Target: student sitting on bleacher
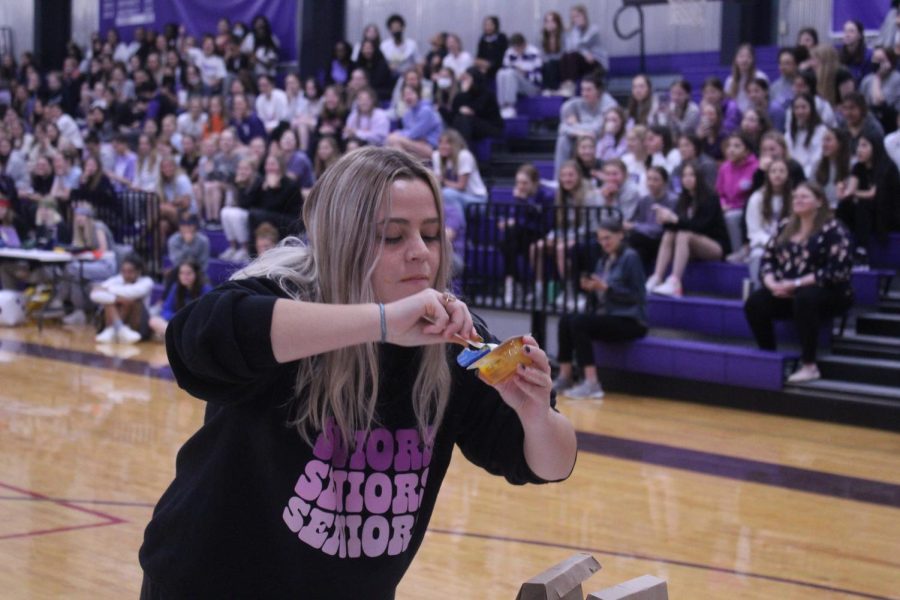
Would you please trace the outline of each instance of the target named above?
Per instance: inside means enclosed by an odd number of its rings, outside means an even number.
[[[195,263],[187,259],[176,264],[174,271],[177,275],[174,285],[170,287],[162,305],[162,309],[159,315],[150,317],[149,326],[157,340],[164,341],[168,323],[174,316],[176,312],[190,302],[209,292],[212,288],[206,281],[205,272]]]
[[[502,118],[495,94],[488,88],[488,81],[484,74],[475,67],[471,67],[458,77],[460,90],[454,98],[451,111],[450,120],[451,126],[460,132],[463,137],[470,146],[481,139],[501,136],[504,128],[504,122]]]
[[[313,172],[317,180],[321,178],[329,167],[339,160],[342,154],[339,144],[334,136],[324,136],[318,140],[316,147],[313,164]],[[303,190],[304,194],[308,190]]]
[[[758,78],[751,81],[747,86],[747,95],[750,103],[750,107],[766,115],[772,126],[779,131],[784,132],[786,119],[786,105],[771,100],[769,83],[764,79]]]
[[[558,177],[560,167],[564,161],[571,159],[575,143],[578,137],[585,135],[599,137],[602,130],[605,117],[608,110],[618,106],[616,102],[605,90],[605,85],[599,76],[593,75],[584,78],[581,82],[581,93],[579,97],[567,100],[560,109],[560,119],[554,159],[555,172]]]
[[[582,136],[577,139],[574,159],[581,170],[582,176],[596,186],[600,185],[602,180],[601,173],[601,168],[604,163],[596,157],[597,151],[597,143],[596,138],[589,136]]]
[[[161,160],[157,192],[159,199],[159,225],[162,239],[167,239],[168,235],[177,228],[183,214],[188,213],[193,215],[197,214],[198,206],[193,194],[193,188],[187,175],[180,170],[174,158],[168,157]]]
[[[150,338],[148,302],[154,283],[151,278],[143,274],[144,264],[141,258],[135,254],[131,254],[123,259],[119,274],[111,277],[95,287],[91,292],[91,301],[103,307],[104,328],[95,338],[98,343],[135,343]]]
[[[540,185],[540,178],[538,170],[530,162],[519,166],[515,176],[515,182],[508,212],[501,212],[497,228],[503,233],[500,244],[504,262],[504,302],[506,306],[512,306],[514,298],[521,295],[522,287],[516,288],[516,282],[520,280],[519,259],[527,253],[530,246],[545,235],[549,229],[549,223],[542,209],[553,204],[553,198],[544,193]]]
[[[532,265],[536,274],[536,292],[539,298],[543,294],[544,255],[553,256],[556,263],[557,273],[561,276],[572,271],[566,267],[571,260],[572,250],[579,241],[586,241],[595,227],[595,212],[583,210],[590,207],[599,207],[603,201],[595,188],[582,175],[575,160],[567,160],[560,168],[556,195],[553,228],[543,239],[536,241],[531,250]],[[570,289],[565,295],[560,295],[560,299],[567,298],[575,299],[574,289]],[[568,288],[573,286],[574,281],[564,282]]]
[[[849,189],[851,162],[851,154],[849,137],[845,130],[829,127],[823,137],[822,148],[822,157],[810,179],[815,181],[824,189],[829,206],[832,210],[836,209],[840,201],[850,197],[851,193]]]
[[[744,113],[750,106],[750,101],[747,92],[747,87],[750,82],[758,78],[768,81],[766,74],[756,68],[756,61],[754,48],[751,44],[745,43],[738,47],[733,60],[731,73],[724,84],[727,95],[735,101],[739,110]]]
[[[767,167],[764,184],[761,189],[756,190],[749,198],[745,213],[745,219],[749,250],[749,263],[750,278],[756,288],[760,286],[759,270],[763,254],[769,241],[777,231],[778,224],[790,215],[790,202],[793,186],[789,172],[788,163],[783,159],[773,159]]]
[[[881,138],[867,133],[861,136],[858,142],[856,153],[856,164],[852,167],[848,188],[848,196],[839,202],[835,214],[853,234],[855,246],[855,258],[858,266],[868,266],[867,250],[873,233],[883,234],[897,229],[900,224],[900,176],[894,163],[886,156]]]
[[[674,210],[677,203],[677,196],[668,188],[669,176],[666,170],[659,166],[653,166],[648,169],[647,176],[647,182],[648,194],[640,199],[630,218],[624,218],[623,225],[627,233],[629,245],[637,251],[646,270],[652,270],[655,263],[664,228],[657,222],[655,206],[659,205],[670,210]]]
[[[210,255],[210,244],[209,239],[205,233],[198,231],[200,223],[196,215],[184,215],[180,221],[178,230],[167,239],[167,251],[169,260],[175,265],[188,261],[197,264],[203,274],[207,272]]]
[[[684,133],[695,133],[700,117],[699,105],[691,99],[692,89],[691,83],[684,79],[679,79],[671,84],[669,90],[669,100],[660,105],[657,119],[659,124],[667,126],[671,129],[674,139]]]
[[[255,195],[249,208],[249,222],[250,232],[262,223],[268,222],[276,226],[283,237],[290,233],[295,233],[298,226],[301,231],[303,226],[300,220],[303,202],[298,185],[285,175],[282,164],[278,158],[271,154],[264,161],[264,176],[261,186]]]
[[[364,87],[357,92],[355,104],[348,118],[341,137],[346,141],[356,140],[361,145],[367,145],[382,146],[390,132],[390,121],[386,111],[377,106],[377,96],[375,90],[370,87]]]
[[[792,215],[780,225],[778,233],[769,242],[762,260],[761,273],[764,287],[752,293],[745,303],[745,311],[749,325],[760,348],[764,350],[776,350],[776,344],[773,323],[775,319],[793,318],[798,330],[802,348],[800,368],[787,379],[789,383],[799,383],[817,379],[821,376],[815,362],[820,328],[829,320],[846,311],[852,303],[852,290],[850,283],[852,264],[851,245],[847,234],[839,222],[832,218],[824,192],[818,184],[805,182],[799,185],[793,192]]]
[[[60,283],[56,296],[61,302],[70,301],[74,309],[73,312],[63,318],[63,323],[69,325],[84,324],[87,320],[85,310],[90,306],[85,295],[86,287],[95,282],[101,281],[113,276],[116,271],[116,260],[113,237],[108,227],[101,221],[95,219],[93,210],[87,203],[75,206],[72,233],[72,251],[91,251],[95,253],[95,260],[69,262],[65,267],[65,274]]]
[[[722,208],[732,250],[737,253],[743,245],[742,222],[744,208],[752,190],[753,177],[758,167],[758,160],[751,150],[750,143],[743,134],[734,133],[727,139],[726,154],[727,160],[720,165],[717,181],[716,189]]]
[[[720,79],[715,76],[710,76],[705,81],[702,91],[701,114],[701,126],[703,119],[703,103],[707,103],[717,108],[720,115],[720,127],[722,135],[727,135],[734,131],[739,127],[741,118],[741,111],[734,100],[726,96],[725,89]],[[697,133],[700,138],[705,136],[701,133]]]
[[[519,95],[534,96],[540,93],[542,78],[542,59],[539,51],[535,46],[528,44],[521,33],[514,33],[510,38],[510,47],[506,50],[503,60],[503,66],[497,73],[496,83],[497,93],[497,100],[500,107],[502,117],[506,119],[516,117],[515,105]]]
[[[627,147],[626,132],[626,119],[624,110],[620,106],[615,106],[608,109],[603,116],[602,128],[597,145],[596,157],[601,161],[620,158],[628,151]]]
[[[706,186],[696,163],[687,163],[682,170],[682,188],[675,211],[656,204],[657,220],[665,229],[661,242],[653,275],[647,281],[647,290],[658,294],[679,297],[683,294],[681,280],[688,261],[692,258],[702,260],[721,260],[727,255],[730,245],[721,206],[718,197]],[[672,269],[670,276],[663,282],[663,278],[671,263]]]
[[[861,83],[860,92],[864,95],[871,110],[878,118],[884,129],[888,131],[896,127],[896,118],[900,109],[900,74],[897,70],[897,55],[891,48],[875,48],[872,57],[872,61],[877,67],[876,71],[866,76]]]
[[[575,89],[575,82],[588,74],[595,74],[600,77],[609,70],[609,59],[608,54],[601,42],[599,31],[596,25],[590,25],[587,9],[583,4],[573,6],[570,10],[570,27],[564,34],[564,51],[561,57],[560,66],[562,83],[561,88],[561,93],[566,96],[573,96]]]
[[[261,184],[261,178],[257,173],[255,160],[251,158],[245,158],[238,163],[237,172],[235,178],[235,205],[224,207],[221,213],[223,231],[230,246],[219,255],[221,259],[239,263],[248,262],[250,258],[248,245],[249,241],[249,208],[255,203]]]
[[[670,186],[677,195],[681,192],[681,174],[685,164],[696,162],[708,189],[715,189],[718,172],[718,164],[707,155],[702,152],[703,145],[700,139],[692,134],[682,134],[677,141],[677,148],[679,152],[681,162],[670,172]]]
[[[437,145],[439,136],[443,128],[441,118],[429,102],[422,100],[420,89],[415,86],[407,84],[403,86],[404,101],[409,107],[402,119],[402,128],[390,133],[386,141],[386,146],[403,150],[423,160],[430,158],[434,149]]]
[[[487,202],[487,189],[480,175],[477,162],[474,156],[466,147],[465,141],[458,131],[454,129],[446,129],[440,135],[437,148],[432,154],[432,169],[440,185],[445,204],[454,204],[459,206],[462,212],[468,204]]]
[[[632,79],[631,92],[626,108],[627,123],[626,127],[630,129],[638,124],[647,127],[658,123],[660,107],[658,99],[654,93],[650,79],[644,74],[638,74]]]
[[[794,98],[790,107],[790,124],[785,137],[790,156],[800,163],[806,176],[810,177],[821,159],[822,153],[822,141],[827,130],[826,126],[822,122],[813,99],[810,95],[804,94]]]
[[[554,381],[554,390],[572,399],[599,399],[604,397],[594,361],[592,341],[627,342],[643,337],[647,331],[645,277],[638,254],[624,243],[625,233],[621,222],[615,219],[605,219],[599,225],[596,234],[604,254],[597,263],[592,273],[581,275],[580,287],[594,296],[598,308],[592,314],[567,314],[561,317],[558,330],[558,358],[560,365],[559,377]],[[584,381],[574,388],[573,354],[584,374]]]
[[[837,120],[831,104],[824,98],[817,93],[818,78],[813,70],[807,69],[799,72],[793,81],[793,98],[803,95],[808,95],[812,97],[817,111],[822,121],[826,126],[833,127],[837,125]],[[791,126],[791,114],[789,111],[786,115],[785,129],[789,130]]]

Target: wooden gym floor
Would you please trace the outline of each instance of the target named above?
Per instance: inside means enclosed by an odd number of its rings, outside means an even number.
[[[900,598],[900,435],[884,432],[645,398],[611,395],[602,404],[561,401],[560,408],[579,430],[580,453],[575,472],[565,484],[517,488],[483,473],[458,456],[453,462],[422,549],[397,593],[401,599],[514,599],[519,583],[578,550],[593,554],[604,568],[584,585],[590,592],[648,572],[666,579],[673,599]],[[175,452],[200,424],[204,405],[177,389],[167,369],[164,347],[149,343],[117,351],[96,347],[87,329],[50,326],[40,333],[33,327],[0,330],[0,598],[137,598],[141,579],[137,553],[152,507],[173,476]]]

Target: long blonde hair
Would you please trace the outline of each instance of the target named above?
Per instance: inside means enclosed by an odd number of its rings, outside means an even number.
[[[320,303],[353,304],[377,302],[372,281],[373,272],[383,250],[383,239],[378,236],[377,215],[390,213],[391,187],[396,180],[418,180],[427,184],[432,193],[440,222],[441,256],[434,286],[442,290],[449,287],[449,243],[444,234],[443,202],[435,178],[412,157],[401,151],[375,147],[364,147],[348,153],[328,169],[312,190],[303,207],[303,218],[309,241],[305,245],[296,238],[290,238],[233,275],[232,279],[263,277],[271,279],[293,299]],[[300,360],[290,421],[307,443],[313,444],[311,433],[326,430],[329,421],[333,421],[347,447],[356,442],[355,431],[370,431],[374,420],[380,385],[379,345],[372,342],[339,349]],[[449,396],[450,373],[444,344],[421,347],[419,364],[409,364],[409,369],[417,373],[411,396],[419,431],[426,443],[431,443],[443,417]]]
[[[452,149],[451,156],[446,159],[438,154],[438,175],[444,176],[448,163],[458,178],[459,174],[459,156],[462,151],[467,149],[467,145],[462,135],[456,129],[448,128],[443,130],[439,137],[439,141],[447,140]]]
[[[840,63],[838,51],[834,47],[829,44],[818,44],[811,51],[812,56],[817,60],[818,64],[815,70],[817,78],[817,94],[832,104],[836,103],[838,99],[837,94],[836,76]]]

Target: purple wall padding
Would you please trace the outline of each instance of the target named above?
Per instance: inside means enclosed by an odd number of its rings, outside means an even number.
[[[197,36],[199,45],[201,35],[205,33],[215,34],[217,20],[221,17],[228,17],[232,22],[240,21],[246,24],[249,30],[252,19],[258,15],[266,16],[281,46],[281,61],[294,60],[297,56],[297,0],[191,0],[187,2],[175,0],[100,0],[100,28],[103,35],[110,28],[117,28],[123,40],[130,41],[135,27],[141,26],[159,31],[169,22],[184,26],[188,34]]]
[[[849,20],[861,21],[865,28],[877,30],[880,28],[885,16],[890,8],[890,0],[833,0],[832,19],[832,31],[842,31],[844,23]]]

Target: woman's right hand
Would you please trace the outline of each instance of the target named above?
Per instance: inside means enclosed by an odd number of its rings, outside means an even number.
[[[454,341],[454,335],[458,334],[466,339],[474,339],[476,335],[471,315],[466,304],[451,294],[429,288],[410,296],[384,305],[387,331],[387,341],[393,344],[404,346],[420,346]]]

